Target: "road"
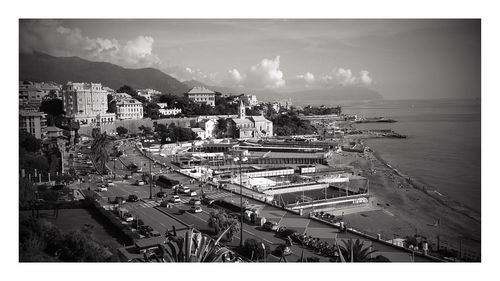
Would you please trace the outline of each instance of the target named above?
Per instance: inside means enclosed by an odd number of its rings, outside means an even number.
[[[143,168],[144,172],[149,173],[149,160],[136,150],[134,145],[130,143],[124,143],[119,149],[125,153],[119,160],[109,161],[108,165],[113,171],[115,179],[112,186],[108,187],[108,191],[101,191],[102,201],[118,196],[126,198],[131,194],[137,195],[142,201],[133,203],[129,202],[123,206],[146,223],[163,234],[167,229],[171,229],[173,224],[177,229],[190,225],[203,232],[208,233],[213,232],[208,226],[208,220],[213,209],[207,206],[202,206],[203,212],[195,214],[189,212],[190,207],[189,202],[190,197],[180,194],[181,202],[174,204],[172,208],[159,207],[161,199],[154,196],[160,191],[160,187],[152,187],[153,200],[149,200],[149,185],[139,186],[134,185],[134,181],[141,178],[141,174],[135,173],[132,179],[125,180],[123,176],[131,174],[122,163],[126,165],[133,163]],[[353,239],[359,239],[363,240],[380,254],[394,261],[410,261],[411,257],[408,253],[375,241],[370,241],[356,234],[341,232],[336,228],[284,210],[280,208],[268,205],[250,198],[245,198],[249,203],[263,206],[260,215],[283,226],[318,238],[332,245],[336,239],[341,246],[342,240]],[[244,223],[244,240],[251,237],[270,244],[272,250],[280,244],[284,244],[284,239],[277,237],[274,232],[265,231],[261,227]],[[201,194],[199,182],[191,183],[188,177],[175,172],[170,172],[160,165],[151,165],[152,174],[161,174],[178,181]],[[208,197],[215,199],[229,198],[233,197],[239,203],[239,194],[233,194],[238,192],[239,188],[229,185],[229,191],[206,186],[204,190]],[[307,249],[303,249],[298,245],[292,245],[293,254],[286,258],[291,261],[296,261],[304,250],[304,257],[318,257],[322,261],[330,260]],[[168,158],[159,157],[154,159],[169,166],[171,166]],[[232,247],[239,245],[239,235],[227,244]],[[415,255],[415,262],[429,260]],[[93,177],[91,185],[95,185],[95,181],[99,181],[99,177]],[[162,189],[169,195],[175,191]],[[177,221],[181,220],[184,224]]]

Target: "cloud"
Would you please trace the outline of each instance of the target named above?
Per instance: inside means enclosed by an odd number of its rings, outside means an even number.
[[[115,39],[103,38],[99,37],[93,38],[83,35],[81,30],[77,28],[69,28],[62,25],[58,20],[20,20],[20,52],[27,52],[39,51],[56,56],[78,56],[88,60],[99,61],[104,61],[120,65],[126,67],[138,68],[139,67],[159,67],[161,64],[161,60],[153,51],[154,39],[149,36],[139,36],[134,39],[121,44]]]
[[[365,70],[360,71],[357,76],[352,73],[351,69],[337,68],[332,71],[332,74],[328,74],[321,77],[319,83],[325,87],[336,86],[341,85],[339,86],[343,86],[360,85],[367,86],[371,85],[373,80],[369,75],[369,72]]]
[[[247,71],[242,73],[237,69],[228,70],[228,76],[224,82],[229,83],[233,86],[252,88],[259,89],[265,88],[269,89],[280,88],[284,87],[286,83],[284,79],[283,73],[280,69],[280,57],[279,55],[272,59],[263,58],[259,63],[254,65]]]
[[[311,84],[315,82],[316,81],[315,77],[312,73],[308,72],[304,73],[306,74],[297,75],[296,78],[304,81],[308,84]]]
[[[371,85],[372,83],[372,79],[369,75],[369,72],[365,70],[361,70],[363,71],[360,71],[360,80],[362,84],[367,85]]]

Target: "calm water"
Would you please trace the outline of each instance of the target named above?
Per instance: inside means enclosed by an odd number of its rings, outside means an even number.
[[[408,136],[408,139],[374,139],[366,142],[392,165],[408,175],[426,183],[442,194],[466,205],[477,212],[481,212],[481,105],[479,100],[439,100],[437,101],[385,101],[357,104],[343,105],[343,112],[362,115],[367,117],[384,116],[396,119],[397,123],[385,123],[359,124],[358,129],[390,129]]]

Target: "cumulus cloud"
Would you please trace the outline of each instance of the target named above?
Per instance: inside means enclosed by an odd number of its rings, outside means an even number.
[[[61,22],[56,20],[20,20],[20,52],[26,52],[41,51],[56,56],[77,56],[87,59],[97,61],[104,61],[121,65],[127,67],[157,67],[161,65],[161,61],[157,55],[153,52],[154,38],[147,36],[140,36],[123,44],[114,39],[96,37],[92,38],[84,35],[80,29],[62,26]]]
[[[367,86],[371,85],[373,80],[369,75],[369,72],[365,70],[360,71],[356,76],[350,69],[338,68],[332,71],[332,74],[323,75],[320,79],[320,84],[327,87],[330,86],[334,86],[338,85],[342,86],[359,85]]]
[[[253,65],[249,70],[245,72],[241,72],[237,69],[233,69],[228,71],[228,77],[223,82],[230,83],[234,86],[253,88],[266,88],[270,89],[277,88],[281,88],[285,86],[286,82],[285,82],[283,73],[280,69],[280,56],[277,56],[273,59],[269,59],[265,58],[261,60],[258,64]]]
[[[304,73],[306,74],[297,75],[296,78],[304,81],[308,84],[311,84],[315,82],[316,81],[315,77],[312,73],[308,72]]]

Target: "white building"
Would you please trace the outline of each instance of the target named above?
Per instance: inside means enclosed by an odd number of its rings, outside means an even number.
[[[215,106],[215,92],[206,88],[202,87],[195,87],[189,91],[186,95],[190,99],[196,103],[203,103],[207,104],[211,106]]]
[[[116,108],[117,112],[116,113],[117,119],[121,120],[128,119],[142,119],[143,117],[143,106],[141,102],[132,98],[128,98],[130,99],[121,99],[117,100],[116,104]]]
[[[161,115],[165,116],[176,115],[182,113],[182,110],[179,108],[168,108],[168,104],[166,103],[158,103],[156,104],[160,107],[159,112]]]
[[[205,131],[205,138],[213,138],[216,124],[216,120],[212,119],[202,119],[198,124],[199,127]]]
[[[82,125],[93,125],[113,123],[115,119],[115,114],[111,113],[107,113],[108,108],[107,103],[107,92],[100,83],[78,83],[68,82],[63,88],[63,106],[67,117],[72,118],[77,121]]]
[[[143,89],[137,90],[137,94],[140,96],[144,97],[149,101],[153,100],[152,99],[152,96],[159,95],[163,94],[162,93],[162,92],[152,89],[148,89]]]
[[[19,129],[23,131],[27,132],[31,134],[37,139],[41,139],[45,136],[47,126],[46,125],[46,115],[41,112],[31,112],[20,110],[19,113]]]

